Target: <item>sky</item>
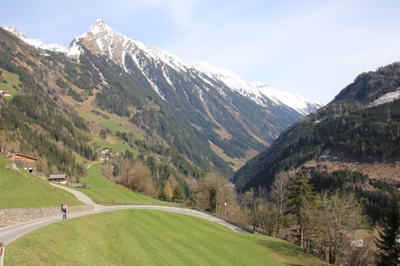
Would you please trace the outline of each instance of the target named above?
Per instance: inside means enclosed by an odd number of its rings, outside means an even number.
[[[47,44],[55,43],[67,47],[74,38],[86,32],[97,19],[102,18],[108,26],[128,37],[165,50],[181,58],[184,62],[203,61],[215,66],[233,71],[249,83],[260,81],[277,89],[304,96],[310,99],[328,103],[360,74],[400,61],[400,1],[396,0],[343,0],[330,1],[294,0],[144,0],[31,0],[4,1],[1,5],[0,27],[14,26],[27,37],[40,40]]]

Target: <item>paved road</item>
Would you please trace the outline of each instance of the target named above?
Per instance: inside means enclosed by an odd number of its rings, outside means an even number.
[[[78,191],[60,185],[52,184],[54,186],[68,191],[76,196],[81,201],[86,204],[90,204],[94,205],[94,211],[90,212],[85,212],[74,214],[68,216],[69,219],[88,215],[98,213],[121,210],[132,209],[138,209],[155,210],[173,212],[192,216],[200,218],[223,225],[238,233],[247,233],[247,232],[224,221],[204,213],[199,212],[191,209],[162,206],[146,205],[135,205],[113,206],[104,206],[96,204],[86,195]],[[0,242],[4,242],[6,245],[18,238],[36,229],[52,223],[58,222],[62,220],[61,213],[59,217],[46,218],[27,222],[6,227],[0,229]]]

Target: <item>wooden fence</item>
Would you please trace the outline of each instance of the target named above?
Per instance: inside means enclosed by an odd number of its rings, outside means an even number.
[[[149,205],[162,206],[181,207],[187,207],[186,203],[182,203],[170,202],[155,200],[116,200],[102,199],[98,199],[95,201],[97,204],[106,205]]]

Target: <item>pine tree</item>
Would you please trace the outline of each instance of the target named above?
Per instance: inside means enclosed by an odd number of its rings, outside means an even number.
[[[308,208],[315,200],[315,196],[313,192],[313,186],[309,182],[308,178],[306,178],[303,172],[296,173],[296,175],[291,186],[289,188],[289,195],[287,201],[287,205],[289,209],[287,213],[291,213],[296,217],[298,225],[300,232],[298,236],[301,248],[307,249],[307,242],[305,238],[305,230],[307,230],[306,225],[306,220],[308,220],[308,216],[305,212]]]
[[[392,195],[389,200],[389,203],[385,213],[384,221],[382,227],[379,231],[379,237],[375,239],[375,243],[378,249],[377,254],[377,265],[379,266],[396,265],[400,265],[400,243],[395,240],[400,236],[400,205],[398,196]]]
[[[303,206],[306,201],[312,201],[315,197],[312,184],[310,184],[308,178],[306,178],[303,172],[296,173],[296,175],[291,186],[289,188],[289,195],[287,200],[287,204],[289,208],[289,212],[298,217],[300,216],[301,207]]]
[[[178,183],[173,190],[173,195],[172,200],[175,202],[182,202],[184,198],[183,192],[181,187]]]

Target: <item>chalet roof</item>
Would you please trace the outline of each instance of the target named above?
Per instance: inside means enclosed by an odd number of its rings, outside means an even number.
[[[20,153],[9,153],[7,156],[7,157],[9,160],[11,156],[12,158],[15,154],[16,155],[24,157],[35,160],[36,160],[37,162],[38,158],[28,155]]]
[[[52,174],[54,175],[50,175],[49,179],[58,179],[65,178],[68,176],[65,174]]]

